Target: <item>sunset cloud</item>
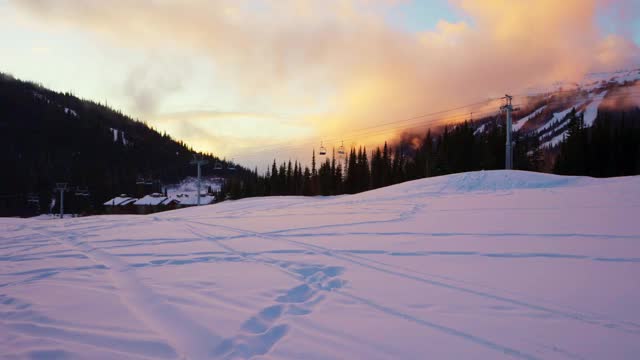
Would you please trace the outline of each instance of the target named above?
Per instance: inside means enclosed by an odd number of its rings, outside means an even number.
[[[21,0],[11,2],[30,17],[48,26],[61,26],[80,29],[118,46],[140,48],[159,53],[168,49],[206,56],[217,70],[211,82],[228,88],[238,94],[237,109],[262,107],[275,113],[295,113],[296,126],[306,129],[293,136],[313,139],[346,137],[355,130],[444,109],[536,86],[543,86],[559,80],[577,80],[587,72],[613,70],[638,64],[640,57],[638,46],[625,32],[609,33],[600,28],[596,20],[597,13],[612,0],[548,0],[526,1],[487,0],[456,0],[451,2],[461,19],[453,22],[442,20],[432,30],[415,32],[399,29],[384,16],[387,11],[404,4],[396,1],[278,1],[274,0],[250,1],[149,1]],[[150,122],[162,123],[163,115],[154,113],[156,102],[167,91],[180,90],[184,85],[174,76],[184,70],[166,68],[167,74],[152,83],[154,77],[143,77],[142,86],[133,77],[129,89],[138,105],[147,106]],[[611,14],[622,29],[636,19],[627,15],[638,11],[636,1],[622,1],[617,4],[626,11]],[[209,148],[241,153],[242,147],[213,144],[226,138],[211,136]],[[397,128],[381,127],[390,131],[360,138],[359,143],[392,137]],[[176,129],[176,136],[195,143],[199,132]],[[191,118],[189,125],[216,130]],[[262,134],[276,133],[266,122]],[[274,154],[282,158],[293,154]]]

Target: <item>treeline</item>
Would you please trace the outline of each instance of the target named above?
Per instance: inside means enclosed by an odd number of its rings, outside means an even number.
[[[244,177],[237,177],[229,181],[223,192],[233,199],[250,196],[307,195],[328,195],[351,194],[421,178],[478,170],[504,169],[505,156],[505,130],[498,118],[484,123],[482,132],[472,123],[466,122],[452,127],[446,126],[438,133],[429,131],[424,136],[404,136],[402,140],[392,145],[386,143],[369,152],[366,148],[350,149],[344,157],[336,156],[335,148],[330,157],[318,161],[314,151],[310,168],[296,162],[273,163],[270,170],[259,176],[257,170]],[[578,115],[574,108],[568,115],[568,136],[555,148],[541,148],[538,134],[534,132],[524,134],[517,132],[513,134],[514,148],[514,168],[519,170],[551,172],[564,175],[581,175],[597,177],[640,175],[640,108],[621,111],[600,110],[597,119],[592,127],[585,127],[583,115]]]
[[[619,112],[600,111],[597,120],[592,127],[585,127],[583,115],[576,115],[575,109],[570,115],[570,119],[567,136],[560,145],[559,152],[553,169],[554,173],[565,175],[583,175],[597,177],[609,177],[635,175],[640,174],[640,109]]]
[[[424,136],[413,136],[392,145],[386,143],[370,151],[363,147],[350,149],[344,157],[336,155],[335,149],[325,158],[319,161],[314,150],[310,168],[296,161],[279,163],[275,160],[265,175],[259,175],[256,170],[252,173],[230,179],[222,189],[222,193],[232,199],[251,196],[316,195],[329,195],[352,194],[421,178],[475,170],[504,168],[504,146],[505,132],[499,121],[495,120],[484,124],[484,131],[476,134],[475,126],[468,121],[452,127],[447,126],[439,133],[432,133],[430,129]],[[539,148],[537,137],[514,134],[515,147],[514,162],[516,168],[524,170],[537,171],[542,164],[542,153]]]

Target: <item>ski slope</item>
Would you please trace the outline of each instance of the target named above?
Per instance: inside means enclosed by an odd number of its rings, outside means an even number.
[[[415,181],[352,196],[303,198],[297,197],[254,198],[145,216],[102,216],[56,220],[0,219],[0,355],[7,358],[174,359],[423,359],[427,358],[620,359],[637,359],[640,353],[640,177],[597,179],[559,176],[513,171],[491,171],[460,174]]]

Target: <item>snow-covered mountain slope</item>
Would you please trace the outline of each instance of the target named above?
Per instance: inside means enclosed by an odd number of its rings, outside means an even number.
[[[305,198],[297,197],[254,198],[145,216],[104,216],[44,221],[0,218],[0,353],[10,358],[80,358],[177,359],[234,358],[299,359],[556,358],[635,359],[640,352],[640,222],[636,221],[640,203],[640,177],[597,179],[520,172],[492,171],[460,174],[415,181],[351,196]]]
[[[516,100],[520,105],[521,109],[514,113],[513,130],[525,133],[537,133],[540,137],[542,147],[552,147],[558,145],[566,135],[570,112],[575,109],[578,116],[584,116],[584,123],[588,127],[593,125],[603,104],[608,100],[612,103],[629,105],[640,106],[640,69],[635,69],[609,73],[597,73],[588,75],[579,83],[559,82],[548,88],[542,89],[531,89],[528,93],[518,96]],[[479,120],[477,132],[483,132],[485,128],[484,122]],[[618,110],[629,110],[624,108],[618,108]]]

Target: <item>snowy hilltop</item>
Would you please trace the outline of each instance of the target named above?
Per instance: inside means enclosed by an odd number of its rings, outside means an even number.
[[[636,220],[640,203],[640,177],[601,179],[559,176],[513,171],[491,171],[458,174],[415,181],[355,195],[328,197],[276,197],[247,199],[144,216],[100,216],[59,220],[0,219],[0,353],[9,358],[245,359],[250,358],[288,359],[561,358],[636,358],[640,350],[640,286],[640,223]]]
[[[587,74],[581,82],[558,82],[551,87],[543,89],[532,89],[519,97],[523,107],[515,115],[513,130],[523,133],[535,134],[539,137],[541,148],[549,148],[557,146],[567,136],[571,118],[571,113],[575,110],[575,115],[583,117],[585,126],[589,127],[593,126],[602,110],[613,111],[626,111],[637,108],[640,104],[638,100],[638,94],[640,75],[640,69],[612,72]],[[478,122],[477,133],[485,131],[488,118]]]

